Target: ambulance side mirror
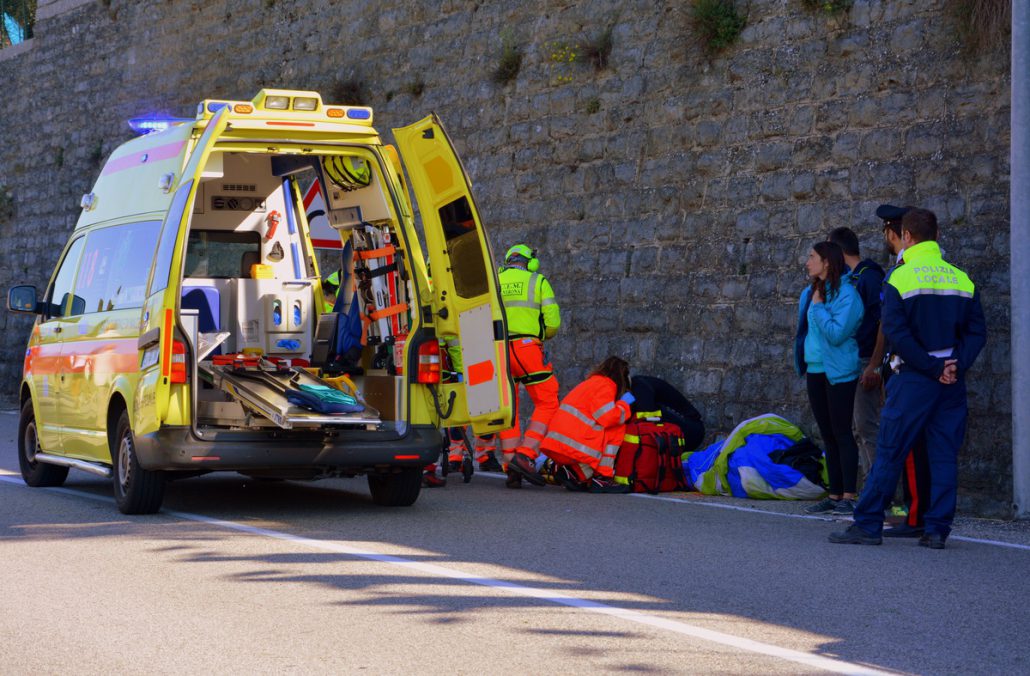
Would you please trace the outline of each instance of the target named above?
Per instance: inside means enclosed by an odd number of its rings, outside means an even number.
[[[8,295],[7,306],[8,311],[38,314],[42,314],[42,309],[39,305],[38,300],[38,293],[36,287],[29,285],[21,285],[10,288]]]

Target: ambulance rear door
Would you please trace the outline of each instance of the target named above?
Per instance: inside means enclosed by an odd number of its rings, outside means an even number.
[[[432,277],[434,324],[438,337],[457,336],[461,346],[463,387],[457,386],[458,399],[453,416],[442,424],[462,424],[458,417],[461,403],[466,405],[474,432],[481,434],[505,429],[511,425],[513,386],[509,375],[504,314],[489,244],[471,193],[470,181],[439,119],[434,114],[410,126],[393,130],[421,216]]]
[[[157,430],[167,415],[172,383],[184,383],[183,378],[190,370],[185,362],[185,344],[175,338],[178,302],[181,291],[181,272],[188,228],[202,173],[216,141],[229,124],[224,107],[211,118],[195,146],[177,183],[176,191],[163,223],[140,325],[139,351],[140,375],[136,390],[132,424],[135,434],[146,434]]]

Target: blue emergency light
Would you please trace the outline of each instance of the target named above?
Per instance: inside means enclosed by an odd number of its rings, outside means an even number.
[[[194,119],[163,116],[145,116],[129,119],[128,123],[131,129],[141,135],[162,131],[182,123],[193,122]]]

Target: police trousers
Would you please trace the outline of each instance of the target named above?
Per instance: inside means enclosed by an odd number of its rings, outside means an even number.
[[[882,410],[875,462],[854,512],[854,523],[870,535],[879,535],[882,531],[885,510],[889,505],[910,451],[921,434],[925,435],[925,443],[930,473],[930,495],[924,518],[925,533],[938,533],[946,537],[950,532],[957,500],[957,454],[964,440],[968,411],[964,378],[948,386],[914,371],[903,370],[888,380],[886,403]]]

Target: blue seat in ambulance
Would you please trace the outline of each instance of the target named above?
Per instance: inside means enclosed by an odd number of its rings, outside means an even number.
[[[184,286],[181,304],[182,309],[192,309],[198,311],[198,333],[212,333],[220,331],[220,298],[218,288],[203,286]],[[221,347],[214,349],[213,354],[221,354]]]

